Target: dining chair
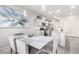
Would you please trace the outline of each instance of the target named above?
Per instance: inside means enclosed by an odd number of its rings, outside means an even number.
[[[29,54],[29,49],[27,44],[26,44],[21,40],[16,40],[17,52],[19,54]]]
[[[53,31],[52,33],[53,39],[54,37],[53,46],[53,53],[57,53],[58,49],[57,51],[60,40],[60,33],[58,32]]]
[[[13,51],[16,55],[17,53],[17,49],[16,42],[16,38],[21,37],[28,37],[24,35],[20,33],[21,34],[17,33],[15,34],[14,35],[9,37],[9,45],[11,53],[12,55]]]
[[[64,47],[65,47],[65,33],[64,32],[60,32],[60,45]]]
[[[15,55],[17,53],[16,44],[16,40],[14,36],[10,36],[9,39],[9,46],[11,51],[11,55],[14,51]]]

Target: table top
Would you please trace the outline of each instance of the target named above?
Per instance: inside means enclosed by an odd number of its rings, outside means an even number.
[[[35,37],[31,37],[25,38],[27,37],[23,38],[24,37],[18,39],[22,40],[24,43],[25,43],[35,48],[40,49],[44,47],[47,43],[53,40],[53,37],[49,36],[33,36]]]

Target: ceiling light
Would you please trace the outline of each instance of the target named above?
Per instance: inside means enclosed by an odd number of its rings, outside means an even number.
[[[52,13],[52,11],[47,12],[51,15]]]
[[[53,17],[56,18],[56,16]]]
[[[60,13],[61,11],[59,9],[55,12]]]
[[[76,7],[74,6],[69,7],[72,9],[73,9]]]
[[[73,15],[71,12],[69,15]]]
[[[40,7],[44,8],[47,6],[43,5]]]
[[[46,9],[44,8],[42,8],[42,11],[46,11]]]
[[[46,10],[46,6],[44,5],[41,6],[43,12],[44,11]]]

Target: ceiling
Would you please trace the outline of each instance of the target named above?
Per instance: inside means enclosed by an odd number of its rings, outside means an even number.
[[[62,17],[72,15],[79,15],[79,6],[77,5],[71,6],[73,5],[42,5],[44,6],[40,5],[19,5],[19,7],[26,8],[24,9],[29,10],[36,13],[37,13],[41,15],[45,15],[44,16],[53,18],[54,17]]]

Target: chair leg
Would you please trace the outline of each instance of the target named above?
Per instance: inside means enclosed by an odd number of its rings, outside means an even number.
[[[15,54],[18,54],[16,51]]]
[[[31,46],[28,45],[29,55],[31,51]]]
[[[10,50],[11,54],[13,54],[13,51],[11,47]],[[14,52],[15,54],[19,54],[16,52],[18,51]]]
[[[56,51],[56,55],[58,53],[57,49]]]
[[[10,48],[10,51],[12,55],[12,48]]]

